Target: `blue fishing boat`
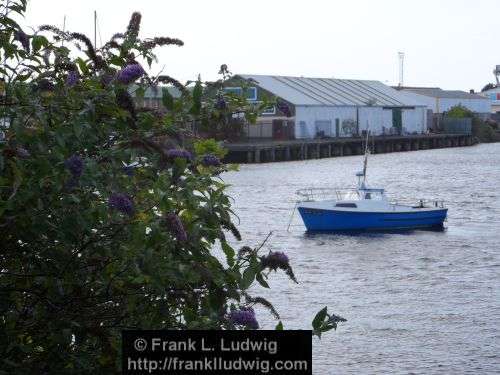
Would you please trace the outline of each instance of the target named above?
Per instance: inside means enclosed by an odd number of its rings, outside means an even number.
[[[366,176],[369,151],[366,146],[363,171],[357,173],[358,181],[357,187],[352,189],[320,188],[298,189],[297,194],[303,198],[298,202],[297,207],[304,224],[308,231],[371,231],[394,230],[406,230],[424,228],[442,228],[447,215],[447,209],[442,201],[428,201],[420,200],[414,205],[407,205],[390,202],[386,197],[384,189],[368,187]]]

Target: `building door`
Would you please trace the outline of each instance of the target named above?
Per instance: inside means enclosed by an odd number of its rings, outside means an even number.
[[[283,120],[274,120],[272,121],[273,135],[273,139],[281,140],[286,138],[287,135],[284,127]]]
[[[335,121],[335,136],[338,137],[340,136],[340,119],[336,118]]]
[[[397,134],[399,134],[399,136],[402,132],[402,110],[399,108],[393,108],[392,111],[392,113],[393,127],[396,128]]]

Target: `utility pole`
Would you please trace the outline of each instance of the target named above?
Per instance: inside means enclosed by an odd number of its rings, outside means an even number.
[[[97,34],[97,13],[95,9],[94,12],[94,48],[97,48],[96,38]]]
[[[64,15],[63,21],[63,25],[62,29],[63,33],[65,32],[66,22],[66,15]],[[62,38],[62,44],[60,45],[64,46],[64,38]]]

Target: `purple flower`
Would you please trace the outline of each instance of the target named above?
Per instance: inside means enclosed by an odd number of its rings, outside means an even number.
[[[130,216],[133,216],[134,208],[133,203],[129,196],[122,193],[113,193],[109,198],[108,203],[108,207],[119,211]]]
[[[121,82],[125,84],[128,84],[133,82],[137,79],[141,77],[145,72],[141,65],[137,64],[129,64],[118,73],[117,79]]]
[[[206,154],[202,159],[202,164],[205,166],[212,166],[217,167],[221,166],[221,162],[217,156],[210,154]]]
[[[26,52],[30,53],[30,44],[28,35],[26,34],[21,30],[14,32],[14,40],[16,40],[20,42]]]
[[[192,159],[192,156],[190,152],[186,150],[182,149],[171,149],[166,152],[166,154],[167,158],[171,160],[178,158],[187,159],[185,160],[189,161]]]
[[[229,318],[232,323],[236,325],[240,325],[248,327],[254,329],[258,329],[259,327],[258,321],[256,320],[255,311],[251,308],[240,308],[242,309],[233,311],[229,314]]]
[[[69,72],[67,77],[66,80],[66,85],[69,87],[71,87],[75,85],[79,82],[80,76],[78,72],[78,71],[73,70]]]
[[[215,104],[215,108],[219,110],[223,110],[227,108],[227,105],[223,97],[224,96],[218,96],[217,100]]]
[[[185,230],[182,222],[178,215],[174,213],[170,213],[166,216],[166,220],[167,226],[170,232],[175,236],[177,240],[183,242],[187,241],[187,234]]]
[[[261,265],[263,269],[268,268],[275,271],[279,268],[285,270],[289,269],[289,259],[287,255],[282,252],[271,252],[266,256],[261,257]]]
[[[291,112],[289,106],[285,103],[280,101],[280,102],[277,103],[277,107],[279,111],[283,113],[286,117],[291,117]]]
[[[75,154],[70,157],[70,158],[66,159],[64,163],[66,168],[69,170],[72,175],[76,178],[80,177],[83,171],[84,166],[84,162],[82,158]]]

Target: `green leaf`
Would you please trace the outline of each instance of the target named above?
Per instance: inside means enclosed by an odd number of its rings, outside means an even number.
[[[124,65],[124,60],[118,56],[114,55],[115,56],[111,57],[109,61],[110,65],[115,65],[121,67]]]
[[[164,87],[163,89],[162,87],[162,102],[166,109],[167,108],[169,110],[173,110],[174,104],[174,99],[173,97],[170,93],[168,89]]]
[[[222,243],[222,248],[226,256],[226,259],[229,266],[231,267],[233,266],[235,262],[234,257],[235,257],[235,253],[234,249],[226,242],[224,240]]]
[[[75,61],[78,65],[81,71],[84,75],[88,75],[89,73],[89,69],[86,63],[82,58],[78,57]]]
[[[202,90],[202,85],[200,79],[198,79],[193,90],[192,95],[193,103],[190,112],[194,115],[199,115],[201,110],[201,103],[203,88]]]
[[[73,124],[73,129],[75,134],[77,138],[80,138],[83,130],[83,124],[80,122],[75,122],[74,126]]]
[[[259,284],[265,288],[270,288],[269,284],[267,282],[264,278],[261,272],[260,272],[256,274],[256,279]]]
[[[43,46],[47,46],[48,44],[48,40],[43,36],[39,35],[35,35],[32,39],[32,47],[34,52],[38,52]]]
[[[64,137],[60,132],[56,133],[56,141],[59,146],[63,148],[65,147],[65,141]]]
[[[283,326],[282,322],[280,320],[279,323],[276,325],[275,330],[282,330],[284,329]]]
[[[327,308],[326,305],[323,309],[318,312],[312,322],[312,326],[315,331],[319,330],[322,325],[322,324],[327,316]]]
[[[255,278],[256,273],[254,269],[251,266],[247,267],[243,273],[242,278],[240,284],[241,289],[245,290],[249,288],[253,282]]]

